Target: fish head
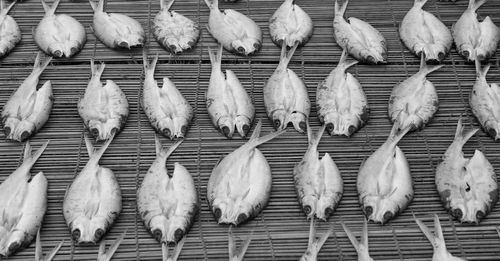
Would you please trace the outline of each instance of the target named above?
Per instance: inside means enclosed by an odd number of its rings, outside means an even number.
[[[86,217],[79,217],[73,221],[70,225],[70,230],[72,238],[76,244],[95,244],[101,240],[104,236],[107,230],[107,227],[109,223],[105,218],[97,217],[90,219]]]
[[[294,110],[290,116],[290,121],[292,122],[293,126],[298,132],[303,133],[307,131],[307,117],[305,113],[303,112],[295,111]]]
[[[57,58],[59,58],[64,57],[66,52],[66,48],[64,44],[60,42],[55,42],[49,46],[47,52],[49,53],[53,56]]]
[[[189,122],[191,118],[192,117],[188,116],[186,117],[177,117],[173,119],[174,127],[173,138],[184,138],[186,135],[189,129]]]
[[[113,135],[119,132],[119,125],[117,124],[111,124],[114,122],[106,122],[104,123],[98,120],[90,120],[88,124],[88,130],[91,135],[99,141],[106,140],[107,140]]]
[[[234,133],[235,123],[232,117],[220,117],[218,121],[218,127],[221,132],[228,138],[231,139]]]
[[[21,142],[25,141],[26,140],[35,132],[36,128],[35,124],[32,122],[25,120],[19,121],[18,119],[8,118],[4,125],[4,131],[7,137],[7,139],[15,140]]]
[[[241,137],[246,137],[250,130],[251,122],[253,121],[249,118],[244,116],[237,116],[236,121],[236,128]]]
[[[261,49],[262,45],[261,41],[258,39],[248,38],[244,38],[246,39],[239,39],[232,42],[231,43],[231,48],[238,54],[244,55],[247,56],[252,55],[256,53]]]
[[[362,210],[365,215],[367,219],[383,225],[396,216],[399,212],[400,207],[398,206],[397,202],[393,201],[388,198],[383,198],[377,195],[369,195],[364,198],[364,203],[362,207]]]
[[[248,220],[252,213],[256,213],[252,209],[252,207],[248,204],[240,200],[234,200],[228,199],[224,201],[214,201],[212,208],[213,213],[215,217],[219,224],[231,224],[237,226],[242,223]]]
[[[485,122],[484,127],[484,129],[496,142],[499,138],[500,140],[500,124],[493,120],[494,121],[489,121],[489,120]]]
[[[0,246],[0,254],[4,256],[10,256],[18,251],[31,242],[31,240],[33,237],[21,230],[15,230],[15,229],[10,232],[10,234],[5,235],[7,236]]]
[[[150,222],[151,230],[150,228],[151,233],[155,239],[161,243],[166,243],[170,247],[174,247],[184,236],[187,232],[185,227],[188,227],[188,220],[181,217],[173,216],[168,219],[163,215],[159,215],[152,218]]]
[[[286,128],[288,124],[288,121],[286,111],[282,110],[275,110],[271,115],[272,120],[274,128],[277,130],[282,130]]]
[[[327,114],[324,120],[325,125],[327,133],[332,136],[335,135],[344,135],[349,137],[355,133],[358,129],[362,127],[362,122],[353,117],[342,117],[338,114]]]
[[[171,118],[167,117],[164,118],[158,121],[158,132],[159,132],[168,138],[173,139],[175,135],[175,131],[174,124]]]
[[[314,218],[315,213],[316,215],[317,209],[317,205],[319,202],[317,198],[313,196],[306,196],[302,198],[301,201],[302,208],[304,212],[308,219]],[[321,219],[319,216],[317,217],[320,219]]]
[[[69,58],[70,57],[71,57],[77,53],[82,49],[83,45],[81,42],[77,41],[70,41],[72,42],[67,42],[64,46],[64,56]]]

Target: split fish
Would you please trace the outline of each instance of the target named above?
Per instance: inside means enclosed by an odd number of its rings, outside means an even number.
[[[222,46],[218,45],[220,50],[216,51],[209,49],[209,53],[212,66],[212,71],[209,86],[206,93],[207,109],[210,117],[214,126],[222,132],[226,137],[231,138],[236,130],[242,137],[246,137],[249,131],[255,115],[255,110],[250,97],[243,86],[242,86],[234,72],[228,69],[226,70],[226,74],[223,73],[221,68],[222,52]]]
[[[45,0],[41,0],[45,13],[45,15],[33,32],[33,39],[39,48],[46,53],[55,57],[65,57],[70,58],[81,50],[86,42],[86,33],[83,25],[71,16],[64,14],[60,14],[56,15],[55,12],[59,4],[60,0],[55,0],[51,7],[49,6]]]
[[[276,45],[280,47],[284,44],[292,48],[297,41],[299,45],[303,45],[309,41],[313,33],[313,22],[309,15],[299,6],[295,4],[295,0],[285,0],[282,5],[278,8],[269,20],[269,27],[271,39]]]
[[[43,219],[47,209],[47,190],[48,182],[42,171],[32,177],[30,171],[34,164],[40,157],[48,145],[49,141],[45,142],[35,153],[32,153],[32,149],[28,140],[25,145],[23,162],[0,186],[0,256],[7,257],[28,246],[33,240],[42,224]]]
[[[85,134],[85,141],[89,158],[88,162],[85,166],[73,181],[66,193],[63,203],[63,212],[66,223],[70,230],[71,236],[76,244],[87,243],[96,243],[100,241],[118,217],[122,208],[122,198],[120,188],[115,176],[111,169],[105,167],[99,166],[98,162],[113,139],[113,134],[100,149],[95,151],[89,138]]]
[[[21,33],[20,29],[18,25],[12,16],[8,15],[8,13],[17,1],[13,1],[9,6],[5,7],[5,3],[4,0],[0,0],[0,58],[6,55],[20,42],[21,38]]]
[[[204,0],[210,10],[209,20],[207,28],[210,33],[226,50],[237,54],[246,56],[254,54],[258,52],[262,46],[262,33],[258,25],[253,20],[241,13],[232,9],[227,9],[222,12],[219,9],[218,0]]]
[[[326,126],[327,132],[331,135],[341,135],[350,136],[366,124],[369,117],[369,108],[366,95],[357,79],[351,74],[345,71],[350,67],[358,63],[356,62],[347,62],[347,52],[344,50],[337,66],[328,76],[325,80],[318,84],[316,96],[316,102],[319,121]]]
[[[358,261],[375,261],[371,257],[369,253],[368,231],[368,227],[367,220],[363,218],[363,228],[361,237],[361,241],[358,242],[357,238],[356,237],[348,227],[342,222],[341,224],[349,239],[351,243],[354,247],[357,253],[358,257]]]
[[[37,87],[40,76],[53,58],[44,56],[40,51],[36,57],[33,69],[31,73],[11,96],[3,108],[1,116],[3,126],[6,139],[18,141],[24,141],[41,129],[48,119],[51,111],[54,99],[52,93],[52,86],[50,80],[46,81],[38,90]],[[42,62],[42,56],[46,58]]]
[[[361,166],[357,178],[357,187],[361,208],[367,219],[379,223],[384,224],[395,217],[400,213],[405,210],[413,198],[414,191],[408,163],[404,154],[397,145],[397,144],[410,129],[399,130],[394,124],[388,138]]]
[[[264,99],[267,115],[274,125],[275,129],[280,130],[286,129],[291,122],[298,132],[303,133],[306,131],[308,118],[310,113],[310,101],[308,95],[307,89],[303,81],[292,70],[287,67],[298,45],[297,42],[288,53],[286,51],[286,45],[282,46],[280,61],[278,66],[272,75],[268,80],[264,87]]]
[[[184,138],[186,135],[193,117],[193,110],[191,106],[168,77],[163,77],[163,86],[159,87],[157,82],[154,78],[154,73],[158,59],[158,54],[150,63],[146,54],[143,55],[145,75],[142,98],[142,107],[152,126],[156,131],[171,139],[180,138]]]
[[[442,62],[452,47],[453,40],[452,35],[448,28],[436,17],[422,8],[428,0],[415,0],[413,6],[405,16],[400,24],[399,31],[400,37],[405,45],[410,51],[418,56],[425,55],[425,61],[435,61]]]
[[[192,20],[174,11],[170,11],[170,8],[175,0],[160,0],[161,8],[160,12],[154,17],[152,31],[155,38],[160,44],[162,46],[170,52],[176,54],[192,48],[195,46],[200,36],[200,30],[198,24]]]
[[[448,148],[443,157],[443,161],[437,166],[435,180],[436,186],[441,198],[441,201],[446,210],[455,218],[461,222],[472,223],[479,223],[491,210],[498,200],[498,188],[497,179],[493,167],[485,156],[481,151],[476,150],[472,158],[468,159],[464,157],[462,150],[464,145],[479,129],[473,129],[467,132],[464,131],[464,127],[461,119],[459,119],[454,139],[452,143]]]
[[[284,132],[283,130],[272,133],[262,137],[259,137],[261,130],[262,122],[259,121],[250,139],[243,145],[222,159],[214,168],[209,179],[207,187],[207,199],[211,210],[219,224],[232,224],[236,226],[258,215],[266,205],[269,199],[272,182],[270,167],[262,152],[256,147],[273,139]]]
[[[333,23],[334,31],[334,36],[337,43],[341,48],[347,50],[349,54],[359,61],[370,64],[385,63],[387,62],[387,45],[384,36],[376,29],[368,23],[357,18],[351,17],[346,21],[344,16],[349,0],[344,0],[342,6],[339,6],[337,0],[335,0],[335,15]]]
[[[314,137],[308,125],[307,129],[309,145],[307,150],[301,162],[295,165],[293,172],[296,190],[299,202],[308,218],[313,219],[316,217],[321,220],[326,221],[330,215],[334,212],[339,203],[343,193],[343,181],[339,170],[329,154],[327,153],[319,160],[318,145],[325,129],[324,124],[318,132],[319,133]]]
[[[107,140],[114,134],[119,133],[125,125],[129,112],[129,108],[127,99],[125,95],[118,85],[113,80],[107,80],[104,86],[100,79],[106,65],[102,62],[100,66],[95,64],[92,58],[91,65],[92,75],[84,95],[78,103],[78,111],[80,116],[83,120],[85,127],[89,130],[90,134],[98,140]]]
[[[310,227],[309,238],[308,243],[308,247],[305,253],[301,256],[300,261],[317,261],[317,258],[320,251],[322,247],[330,236],[333,234],[333,227],[331,228],[319,238],[317,240],[316,237],[316,231],[314,222],[314,218],[311,218]]]

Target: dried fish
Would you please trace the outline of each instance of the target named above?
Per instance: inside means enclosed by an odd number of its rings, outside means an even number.
[[[272,180],[270,167],[266,159],[257,147],[258,146],[273,139],[285,131],[278,131],[259,138],[262,122],[259,121],[249,141],[222,159],[214,168],[209,179],[207,187],[207,197],[210,208],[219,224],[232,224],[236,226],[258,215],[265,206],[269,200]]]
[[[399,130],[394,124],[388,138],[361,166],[357,178],[357,187],[361,208],[367,219],[379,223],[384,224],[406,209],[413,198],[414,191],[408,163],[404,154],[397,145],[397,144],[410,129]]]
[[[162,46],[170,52],[176,54],[192,48],[195,46],[200,36],[200,30],[198,24],[186,17],[174,11],[170,11],[170,8],[175,0],[160,0],[161,8],[160,12],[154,17],[152,31],[155,38],[160,44]]]
[[[278,8],[269,20],[269,28],[272,41],[280,47],[284,44],[291,48],[297,42],[301,45],[307,44],[313,33],[313,22],[309,15],[299,6],[295,4],[295,0],[285,0],[282,5]]]
[[[86,41],[86,33],[83,25],[71,16],[64,14],[60,14],[56,15],[55,12],[59,4],[60,0],[55,0],[51,7],[49,6],[45,0],[41,0],[43,7],[45,11],[45,15],[33,32],[33,39],[39,48],[46,53],[55,57],[71,57],[80,51],[83,47]]]
[[[453,256],[451,253],[449,253],[446,247],[445,241],[438,215],[434,214],[434,223],[435,231],[433,234],[430,230],[423,222],[415,217],[414,218],[419,227],[433,246],[434,250],[432,261],[466,261],[466,259]]]
[[[206,93],[207,107],[208,112],[214,126],[220,130],[226,137],[231,138],[236,130],[242,137],[246,137],[249,131],[255,115],[255,110],[250,97],[242,86],[234,72],[228,69],[224,75],[221,68],[222,52],[222,46],[219,44],[219,51],[209,50],[209,53],[212,65],[212,70],[209,87]]]
[[[440,20],[430,13],[422,9],[422,8],[428,0],[415,0],[414,5],[404,17],[400,25],[399,32],[401,40],[410,51],[418,56],[425,55],[425,61],[442,61],[446,56],[452,47],[453,39],[450,31]]]
[[[47,190],[48,182],[42,171],[32,177],[30,171],[34,164],[40,157],[48,145],[49,141],[46,142],[33,154],[29,140],[25,145],[23,162],[20,167],[11,174],[0,186],[0,255],[6,257],[11,255],[23,248],[28,246],[33,240],[42,223],[47,207]]]
[[[333,234],[333,227],[331,228],[319,238],[317,240],[316,237],[316,231],[314,222],[314,218],[311,218],[310,227],[309,238],[308,243],[308,247],[306,251],[302,256],[299,261],[317,261],[317,257],[322,247],[330,236]]]
[[[52,57],[46,57],[40,51],[36,57],[33,70],[30,74],[12,95],[4,106],[2,112],[1,117],[6,139],[18,141],[24,141],[41,129],[48,119],[52,108],[53,100],[51,80],[46,81],[37,91],[37,86],[39,81],[39,77],[51,61]],[[42,61],[42,57],[46,58]]]
[[[76,244],[87,243],[96,243],[100,241],[113,224],[120,214],[122,207],[122,198],[119,185],[111,169],[99,165],[98,162],[113,139],[113,134],[99,150],[95,151],[90,139],[85,135],[85,142],[89,156],[89,160],[83,169],[75,178],[66,193],[63,203],[63,212],[66,223],[70,230],[72,238]]]
[[[307,89],[304,83],[292,70],[287,67],[299,43],[296,43],[288,53],[286,53],[286,45],[282,46],[280,61],[272,76],[268,80],[264,87],[264,101],[268,117],[273,123],[274,127],[278,130],[286,129],[291,122],[295,128],[299,133],[304,133],[307,127],[306,125],[310,112],[310,101],[308,95]]]
[[[142,107],[152,126],[156,131],[171,139],[180,138],[185,137],[193,117],[193,111],[191,106],[168,77],[163,77],[163,86],[159,87],[157,82],[154,78],[154,73],[158,59],[158,53],[150,63],[146,54],[143,55],[145,75],[142,98]]]
[[[410,128],[410,130],[422,129],[432,118],[438,109],[439,103],[437,92],[433,84],[425,77],[429,74],[443,67],[445,65],[432,66],[426,65],[424,55],[421,58],[420,70],[414,75],[394,87],[389,100],[388,109],[388,114],[390,119],[397,128],[402,129]]]
[[[125,48],[129,49],[133,47],[139,47],[144,45],[146,36],[144,30],[138,21],[126,15],[117,13],[110,13],[104,12],[104,0],[99,0],[98,5],[92,0],[89,1],[94,11],[93,24],[93,31],[97,38],[105,45],[110,48]]]
[[[368,227],[367,220],[363,218],[363,229],[361,237],[361,241],[359,243],[356,237],[348,227],[342,222],[341,223],[341,224],[349,239],[351,243],[354,247],[356,250],[358,257],[358,261],[374,261],[371,257],[369,253],[368,232]]]
[[[209,20],[207,28],[210,33],[226,50],[237,54],[246,56],[254,54],[258,52],[262,46],[262,33],[258,25],[253,20],[241,13],[232,9],[225,9],[222,13],[219,9],[218,0],[204,0],[210,10]]]
[[[477,18],[476,10],[484,4],[487,0],[469,0],[469,4],[466,10],[455,24],[451,28],[452,33],[458,53],[469,61],[474,61],[476,60],[483,61],[491,57],[496,51],[500,38],[500,30],[493,22],[489,16],[485,17],[482,22],[479,22]]]
[[[6,55],[20,42],[21,38],[21,33],[20,29],[18,25],[12,16],[8,15],[8,13],[13,6],[14,6],[17,1],[13,1],[9,6],[5,7],[5,3],[4,0],[0,0],[0,58]]]
[[[347,50],[351,56],[358,60],[369,64],[386,63],[387,61],[387,47],[386,40],[380,32],[368,23],[359,19],[352,17],[348,18],[347,21],[343,17],[349,1],[348,0],[344,0],[342,6],[339,6],[337,0],[335,0],[335,15],[333,23],[334,31],[334,36],[337,43],[341,48]]]
[[[350,136],[366,124],[369,116],[369,108],[366,95],[357,79],[351,74],[345,71],[350,67],[358,63],[356,62],[347,62],[347,54],[345,48],[337,66],[328,76],[325,80],[318,84],[316,96],[316,100],[318,116],[322,124],[326,125],[327,132],[331,135],[341,135]]]
[[[479,129],[473,129],[467,132],[464,131],[464,127],[461,119],[459,119],[454,139],[452,143],[448,148],[443,157],[443,161],[437,166],[435,180],[437,188],[441,198],[441,201],[446,210],[455,218],[461,222],[472,223],[479,223],[491,210],[498,200],[498,188],[497,179],[493,167],[483,153],[476,149],[473,157],[469,159],[465,158],[462,152],[462,147]]]
[[[107,80],[104,86],[100,79],[105,67],[104,63],[96,66],[92,58],[91,65],[92,75],[84,95],[80,100],[78,104],[78,112],[90,134],[98,140],[107,140],[114,134],[119,133],[125,125],[129,112],[129,108],[127,99],[125,95],[118,85],[113,80]]]
[[[330,215],[334,212],[339,203],[343,193],[343,181],[339,170],[329,154],[327,152],[320,160],[317,147],[325,129],[324,124],[314,138],[309,126],[307,126],[308,139],[309,143],[308,148],[301,162],[295,165],[293,172],[296,190],[299,202],[308,218],[313,219],[316,217],[321,220],[326,221]]]
[[[169,175],[165,165],[167,159],[182,142],[183,140],[178,141],[168,149],[164,149],[158,137],[155,134],[156,158],[146,174],[140,187],[137,193],[137,203],[138,209],[145,226],[155,239],[161,243],[173,246],[182,239],[191,227],[199,208],[198,197],[192,176],[185,167],[176,162],[173,173]]]

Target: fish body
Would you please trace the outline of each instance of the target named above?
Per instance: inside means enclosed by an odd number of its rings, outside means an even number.
[[[320,251],[322,247],[327,240],[333,233],[333,227],[330,229],[320,237],[316,239],[316,231],[314,222],[314,218],[311,218],[309,235],[308,246],[308,247],[305,253],[301,256],[300,261],[317,261],[317,258]]]
[[[12,2],[8,7],[4,7],[5,3],[4,0],[0,0],[0,58],[8,54],[20,41],[22,37],[20,29],[18,25],[12,16],[7,14],[17,1]]]
[[[198,24],[192,20],[174,11],[170,11],[171,6],[175,0],[161,0],[161,10],[155,17],[152,25],[154,37],[160,44],[162,46],[170,52],[176,54],[192,48],[195,46],[200,36],[200,30]]]
[[[122,198],[119,185],[111,169],[99,165],[98,162],[113,139],[113,136],[109,139],[106,142],[99,150],[95,151],[89,138],[85,135],[85,142],[89,156],[89,160],[85,166],[73,181],[66,193],[63,203],[63,213],[66,223],[70,230],[71,236],[76,244],[86,244],[90,243],[95,244],[101,240],[120,214],[122,207]]]
[[[367,218],[377,223],[385,224],[390,220],[406,209],[413,198],[413,185],[408,164],[404,154],[397,145],[401,138],[407,133],[409,129],[399,130],[394,124],[391,133],[385,143],[380,146],[361,166],[357,178],[357,188],[359,196],[359,200],[362,210]]]
[[[13,172],[0,186],[0,255],[6,257],[11,255],[23,248],[28,246],[32,242],[41,226],[43,218],[46,212],[47,204],[47,187],[48,183],[46,178],[42,172],[40,172],[32,178],[30,171],[32,167],[47,147],[48,141],[44,144],[33,154],[31,152],[31,147],[28,140],[25,149],[23,162],[18,169]]]
[[[369,253],[368,233],[368,229],[367,220],[363,218],[364,222],[363,225],[363,229],[361,237],[361,241],[358,242],[355,235],[351,232],[351,231],[343,222],[341,223],[343,228],[347,235],[351,243],[354,247],[357,253],[358,257],[358,261],[374,261],[371,257]]]
[[[296,0],[285,0],[283,3],[275,12],[271,17],[269,21],[269,28],[272,41],[280,47],[285,43],[288,47],[292,47],[297,42],[301,45],[303,45],[309,41],[313,33],[313,22],[309,15],[299,6],[293,2]]]
[[[163,77],[163,86],[159,87],[157,82],[154,78],[154,72],[158,58],[157,54],[150,64],[147,57],[144,53],[144,62],[145,76],[142,99],[142,107],[152,126],[156,131],[171,139],[180,138],[184,138],[187,132],[193,117],[193,111],[191,106],[169,78]]]
[[[167,159],[180,144],[182,140],[176,142],[173,146],[168,149],[163,149],[158,137],[155,135],[156,150],[157,154],[155,160],[147,172],[137,193],[137,204],[139,212],[144,223],[149,232],[162,244],[173,245],[177,244],[191,228],[199,208],[198,197],[192,176],[185,167],[176,162],[173,173],[169,175],[165,164]]]
[[[279,64],[272,75],[268,80],[264,87],[264,99],[267,115],[277,130],[281,130],[286,129],[289,123],[292,123],[294,127],[298,132],[303,133],[306,131],[306,124],[308,120],[311,105],[308,95],[307,89],[304,83],[292,70],[287,67],[298,45],[297,42],[287,55],[286,51],[286,45],[283,45]]]
[[[498,200],[498,187],[496,175],[492,166],[484,154],[480,150],[475,150],[473,157],[469,159],[465,158],[462,152],[462,146],[477,132],[477,128],[465,133],[461,118],[458,123],[457,128],[453,142],[448,148],[443,157],[443,161],[437,166],[435,180],[436,186],[441,198],[441,201],[446,210],[455,218],[463,223],[479,223],[491,210]]]
[[[395,86],[392,91],[389,101],[388,108],[388,114],[393,124],[398,126],[399,129],[403,129],[410,128],[410,130],[422,129],[432,118],[438,109],[439,103],[437,92],[433,84],[425,77],[432,72],[440,69],[443,65],[434,66],[426,65],[424,57],[421,57],[421,63],[419,72]]]
[[[356,62],[346,62],[347,56],[345,49],[336,68],[332,70],[325,80],[318,84],[316,96],[316,101],[319,120],[326,126],[327,132],[331,135],[341,135],[350,136],[366,124],[369,116],[369,108],[366,96],[358,80],[351,74],[345,71],[350,67],[358,63]]]
[[[489,84],[486,80],[486,75],[491,65],[487,65],[481,70],[481,64],[476,60],[476,80],[470,95],[469,103],[473,113],[487,134],[488,133],[496,142],[500,137],[500,86],[495,83]]]
[[[330,215],[334,212],[339,203],[343,193],[343,181],[339,170],[329,154],[327,153],[319,160],[318,144],[325,129],[323,125],[315,138],[312,133],[308,125],[307,131],[309,143],[308,148],[303,158],[294,168],[293,172],[296,190],[299,202],[308,218],[312,219],[317,218],[321,220],[326,221]]]
[[[96,36],[103,44],[112,49],[119,48],[124,48],[129,49],[133,47],[140,47],[144,45],[146,36],[144,30],[138,21],[126,15],[118,13],[110,13],[104,12],[103,5],[104,0],[99,0],[98,4],[94,4],[93,0],[89,0],[93,10],[94,10],[93,23],[93,31]]]
[[[93,136],[98,140],[107,140],[113,135],[121,131],[125,125],[129,112],[128,102],[126,96],[115,82],[111,80],[107,80],[104,86],[100,79],[105,67],[104,62],[99,66],[95,65],[93,60],[91,60],[91,66],[92,76],[89,82],[83,98],[78,102],[78,111],[86,127]]]
[[[256,147],[280,135],[283,131],[275,132],[259,138],[262,123],[259,121],[249,141],[222,159],[213,170],[209,179],[207,187],[207,199],[211,210],[219,224],[232,224],[236,226],[258,215],[265,206],[269,200],[272,180],[270,167],[266,159],[260,150]]]
[[[65,57],[69,58],[79,52],[83,47],[86,41],[86,33],[83,25],[71,16],[64,14],[60,14],[56,15],[55,12],[59,4],[59,0],[56,0],[50,7],[45,0],[41,0],[45,11],[45,15],[33,32],[33,38],[40,49],[46,53],[55,57]]]
[[[6,139],[18,141],[24,141],[41,129],[48,119],[52,108],[53,101],[52,88],[50,80],[46,82],[37,90],[40,75],[45,69],[51,60],[50,56],[43,61],[40,60],[43,55],[40,51],[35,60],[33,71],[31,73],[11,96],[3,108],[1,117]]]
[[[439,62],[443,60],[452,47],[453,39],[452,35],[448,28],[436,17],[422,8],[428,0],[415,0],[414,5],[405,16],[400,24],[399,31],[400,37],[404,44],[410,51],[418,56],[425,55],[425,61],[437,61]]]
[[[476,10],[487,1],[485,0],[478,1],[474,0],[469,0],[469,4],[466,10],[455,24],[451,28],[452,33],[457,49],[458,53],[469,61],[473,61],[477,60],[482,61],[486,60],[492,56],[496,51],[500,38],[500,30],[493,22],[489,16],[485,17],[482,22],[478,22]]]
[[[227,69],[225,74],[221,71],[222,46],[219,46],[219,50],[215,51],[209,50],[210,57],[212,65],[212,71],[209,86],[206,93],[207,107],[208,112],[213,124],[228,138],[232,138],[235,130],[239,133],[241,137],[246,137],[253,121],[255,113],[255,110],[250,97],[242,86],[234,72]]]
[[[430,230],[423,222],[416,218],[415,220],[421,230],[425,235],[432,245],[434,249],[433,254],[432,261],[466,261],[466,259],[454,256],[447,250],[439,218],[436,213],[434,215],[434,223],[435,231],[433,234]]]
[[[335,15],[333,24],[334,30],[334,36],[337,43],[341,48],[347,50],[349,54],[359,61],[370,64],[385,63],[387,62],[387,47],[386,40],[380,32],[368,23],[359,19],[352,17],[348,18],[346,22],[344,18],[344,14],[348,4],[348,0],[345,0],[341,6],[339,6],[337,0],[335,2]]]
[[[210,10],[208,25],[207,29],[210,33],[226,50],[237,54],[246,56],[254,54],[258,52],[262,46],[262,33],[258,25],[253,20],[241,13],[232,9],[227,9],[221,12],[218,6],[218,0],[213,0],[213,2],[206,0],[205,1]]]

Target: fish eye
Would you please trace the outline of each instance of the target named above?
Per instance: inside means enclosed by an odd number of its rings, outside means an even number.
[[[72,238],[74,241],[78,241],[81,235],[81,233],[79,229],[75,229],[72,233]]]
[[[244,222],[248,219],[247,215],[243,213],[242,213],[239,215],[238,216],[236,223],[239,224],[243,223]]]
[[[154,238],[158,241],[161,242],[162,238],[163,234],[162,236],[162,231],[159,229],[155,229],[152,233]]]
[[[100,240],[104,235],[104,230],[99,228],[96,230],[94,235],[97,240]]]
[[[176,230],[174,235],[175,239],[176,242],[180,241],[182,238],[184,234],[184,231],[183,230],[179,228],[179,229]]]

